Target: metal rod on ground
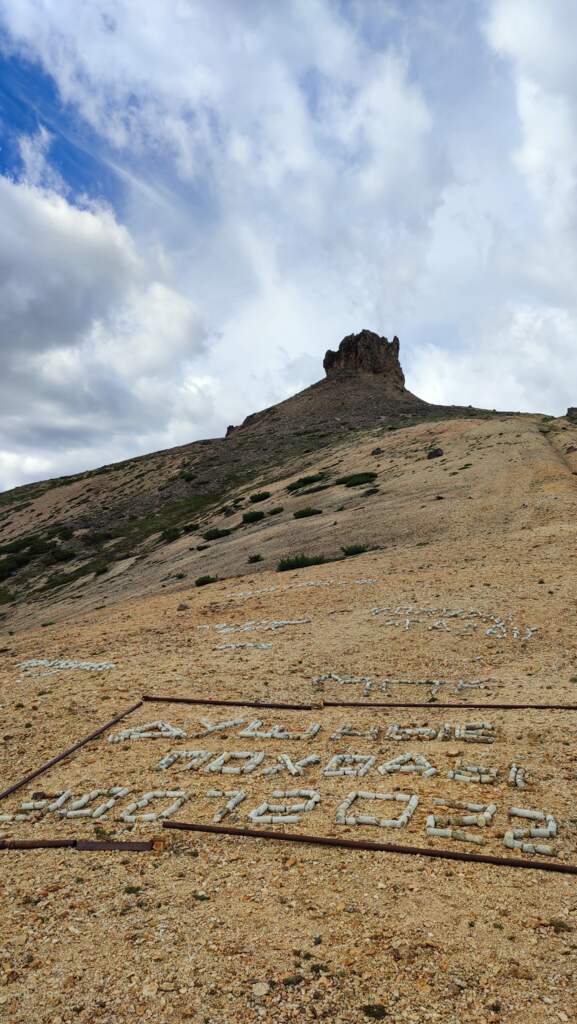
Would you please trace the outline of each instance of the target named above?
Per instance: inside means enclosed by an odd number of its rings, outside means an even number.
[[[309,704],[296,704],[280,702],[267,703],[263,702],[247,700],[231,700],[211,698],[190,698],[182,697],[146,695],[142,697],[142,702],[179,703],[186,704],[245,707],[293,710],[312,710],[313,705]]]
[[[178,822],[169,820],[163,822],[163,827],[169,829],[261,839],[274,840],[323,846],[429,857],[510,867],[540,870],[577,875],[577,865],[571,865],[538,861],[527,861],[517,858],[508,858],[485,854],[468,853],[442,849],[412,847],[383,842],[376,842],[365,840],[355,840],[333,837],[237,828],[194,823]]]
[[[0,801],[24,786],[43,773],[97,737],[117,723],[142,706],[142,700],[139,701],[119,714],[86,737],[80,740],[71,747],[56,756],[42,765],[37,769],[29,773],[23,778],[6,789],[0,792]]]
[[[7,839],[0,840],[0,850],[21,850],[19,851],[38,849],[73,848],[79,851],[86,852],[109,851],[134,852],[151,852],[155,847],[155,840],[141,841],[99,840],[67,839],[40,839],[33,840]]]
[[[376,708],[425,708],[429,711],[439,709],[508,710],[554,710],[577,711],[577,705],[573,704],[507,704],[487,703],[483,704],[469,703],[442,703],[434,701],[428,702],[415,702],[411,703],[403,702],[375,702],[371,703],[323,701],[323,707],[335,707],[367,709]]]

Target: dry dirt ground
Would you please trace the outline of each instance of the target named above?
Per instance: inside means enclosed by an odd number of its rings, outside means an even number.
[[[440,425],[451,466],[409,460],[402,472],[397,437],[387,440],[396,469],[373,504],[352,498],[338,542],[379,541],[381,548],[356,558],[282,574],[266,569],[197,590],[187,580],[159,593],[109,595],[110,607],[53,611],[54,624],[9,622],[0,653],[1,781],[7,786],[146,694],[311,704],[311,710],[259,712],[263,732],[276,725],[298,736],[316,721],[322,728],[314,738],[241,738],[238,733],[257,716],[255,709],[146,704],[123,722],[0,803],[0,814],[14,814],[33,792],[88,791],[126,785],[136,797],[149,790],[184,790],[188,796],[173,818],[209,823],[226,798],[209,797],[209,789],[244,789],[247,797],[223,823],[248,826],[248,812],[278,789],[307,788],[320,793],[320,805],[294,825],[272,825],[273,829],[517,856],[530,863],[531,855],[504,849],[503,838],[511,806],[543,809],[560,823],[550,863],[577,864],[577,810],[575,800],[577,711],[467,710],[460,703],[577,704],[576,593],[575,553],[577,497],[576,428],[560,420],[544,435],[536,417],[513,421]],[[119,839],[164,837],[167,848],[156,852],[2,851],[0,1018],[9,1022],[193,1021],[205,1024],[300,1021],[361,1022],[373,1020],[558,1024],[576,1019],[577,876],[422,857],[163,830],[161,820],[125,822],[121,800],[104,819],[41,817],[0,823],[3,838],[112,836]],[[335,810],[348,791],[414,792],[421,800],[406,829],[336,824]],[[439,796],[498,805],[490,827],[470,829],[485,845],[426,836],[425,822]],[[253,774],[233,777],[188,770],[183,759],[158,772],[160,758],[182,749],[263,752],[266,758]],[[482,721],[495,726],[495,743],[481,745],[457,738],[397,741],[386,735],[390,725],[436,727]],[[159,719],[186,731],[187,739],[158,738],[108,743],[108,734]],[[375,763],[362,779],[325,777],[324,769],[335,752],[375,756]],[[378,765],[408,751],[424,755],[439,771],[433,778],[377,772]],[[427,708],[332,708],[323,701],[428,702],[427,678],[445,681]],[[450,781],[448,771],[461,761],[499,769],[491,785]],[[320,757],[297,778],[262,773],[280,755]],[[21,662],[36,658],[115,663],[100,673],[79,669],[23,668]],[[307,550],[329,544],[332,520],[307,525]],[[506,784],[512,761],[527,768],[527,789],[515,791]],[[241,716],[246,721],[200,738],[203,717],[214,723]],[[313,680],[328,673],[373,679],[368,695],[361,684]],[[343,724],[374,736],[331,736]],[[178,541],[169,555],[177,566],[187,555]],[[347,449],[346,469],[368,454]],[[267,643],[270,647],[222,648],[231,643]],[[457,689],[459,682],[481,681],[480,688]],[[358,813],[375,813],[367,800]]]

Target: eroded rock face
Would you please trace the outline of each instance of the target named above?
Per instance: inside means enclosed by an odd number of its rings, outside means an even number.
[[[328,350],[324,358],[323,364],[327,377],[332,377],[344,370],[384,375],[389,383],[401,389],[404,389],[405,379],[399,360],[399,339],[395,336],[392,342],[367,329],[359,333],[345,337],[341,342],[337,351]]]

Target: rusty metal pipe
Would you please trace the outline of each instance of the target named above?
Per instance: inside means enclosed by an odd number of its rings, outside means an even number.
[[[386,702],[376,703],[323,701],[323,707],[368,709],[373,708],[421,708],[429,710],[442,709],[454,709],[458,710],[465,709],[481,710],[485,709],[498,710],[554,710],[577,711],[577,705],[573,704],[508,704],[488,703],[484,704],[462,703],[414,702],[410,703],[404,702]]]
[[[142,706],[142,700],[139,701],[116,716],[111,720],[94,731],[86,737],[80,740],[71,747],[56,756],[35,770],[29,773],[23,778],[6,789],[0,792],[0,801],[15,792],[52,767],[97,737],[117,723]]]
[[[309,704],[296,704],[280,702],[267,703],[247,700],[231,700],[212,698],[190,698],[182,697],[146,695],[142,697],[142,701],[148,703],[152,702],[189,704],[194,705],[206,705],[223,706],[246,707],[269,709],[302,710],[312,710],[313,706]]]
[[[577,875],[577,865],[571,865],[538,861],[528,861],[518,858],[508,858],[485,854],[468,853],[442,849],[424,848],[364,840],[355,840],[333,837],[237,828],[167,820],[162,823],[164,828],[205,833],[291,842],[368,851],[420,856],[510,867],[516,867]]]

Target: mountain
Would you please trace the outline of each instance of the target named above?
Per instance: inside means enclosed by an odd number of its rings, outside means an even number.
[[[179,585],[178,580],[210,575],[219,577],[244,574],[251,556],[261,555],[260,569],[271,568],[286,553],[309,550],[333,558],[360,535],[362,544],[379,548],[415,531],[436,529],[436,512],[419,528],[413,515],[421,502],[430,500],[429,486],[463,493],[465,481],[457,462],[466,462],[484,436],[525,436],[543,441],[537,427],[543,417],[431,404],[408,391],[399,358],[399,343],[365,330],[344,338],[336,351],[325,353],[325,378],[285,401],[247,417],[241,425],[229,427],[226,437],[196,442],[67,477],[19,487],[0,495],[0,587],[5,625],[70,614],[99,603]],[[360,472],[359,484],[348,486],[337,481]],[[436,463],[427,456],[437,446],[444,452]],[[465,475],[472,483],[479,468],[475,462]],[[295,480],[310,477],[310,483],[295,487]],[[299,515],[310,506],[314,514]]]
[[[0,1005],[9,1021],[210,1021],[214,1024],[366,1021],[549,1024],[574,1020],[576,907],[575,718],[577,673],[574,552],[577,546],[577,419],[433,407],[406,391],[396,343],[362,333],[325,356],[326,379],[230,431],[228,436],[3,494],[1,584],[9,593],[0,648],[0,778],[7,795],[0,805],[4,946]],[[216,823],[252,834],[213,834]]]

